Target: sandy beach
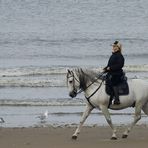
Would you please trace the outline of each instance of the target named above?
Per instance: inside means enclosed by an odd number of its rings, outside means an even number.
[[[117,147],[124,148],[137,148],[141,147],[143,148],[147,148],[148,142],[148,126],[144,126],[140,125],[142,126],[136,126],[130,134],[128,138],[126,139],[122,139],[121,136],[124,129],[124,127],[118,127],[118,140],[110,140],[111,135],[111,131],[109,127],[83,127],[82,131],[77,140],[72,140],[71,137],[75,128],[71,127],[63,127],[65,128],[59,127],[55,128],[51,127],[47,128],[48,127],[42,128],[1,128],[0,131],[0,147],[3,148],[81,148],[83,147],[88,148],[93,147],[91,148],[96,148],[101,147],[106,148],[110,147],[111,148]]]

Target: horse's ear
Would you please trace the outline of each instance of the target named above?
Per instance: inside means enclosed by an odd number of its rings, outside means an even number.
[[[67,70],[70,75],[71,73],[71,71],[69,69]]]

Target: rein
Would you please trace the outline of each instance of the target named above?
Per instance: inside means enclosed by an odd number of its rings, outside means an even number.
[[[98,88],[88,97],[85,96],[86,99],[93,108],[95,108],[95,106],[90,102],[90,98],[94,95],[95,95],[95,94],[101,87],[104,80],[102,80]],[[101,76],[105,73],[103,72],[97,77],[98,78],[94,80],[96,81],[94,81],[90,84],[83,90],[84,89],[81,89],[76,93],[79,94],[85,91],[86,90],[99,79],[101,78]],[[79,84],[80,82],[74,75],[73,73],[74,80],[75,79]]]
[[[96,79],[91,83],[83,90],[84,89],[80,89],[77,93],[77,94],[81,93],[86,90],[99,79],[101,78],[101,76],[105,73],[103,72],[96,78],[98,79]],[[98,88],[102,87],[101,86],[103,81],[103,79],[99,86]],[[80,83],[80,81],[79,81],[74,77],[75,80]],[[96,89],[98,90],[100,89]],[[95,92],[96,92],[96,91],[95,90]]]
[[[85,96],[86,99],[93,108],[95,108],[95,106],[90,102],[90,98],[101,88],[103,81],[102,79],[102,81],[97,89],[88,97]]]

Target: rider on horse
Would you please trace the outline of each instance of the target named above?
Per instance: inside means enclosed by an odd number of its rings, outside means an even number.
[[[108,77],[113,90],[115,99],[113,103],[117,105],[120,104],[119,96],[118,91],[118,84],[121,83],[123,74],[123,70],[122,69],[124,65],[124,58],[121,51],[122,51],[122,45],[118,42],[120,41],[115,41],[112,45],[112,54],[109,59],[107,66],[103,69],[107,74],[107,79]]]

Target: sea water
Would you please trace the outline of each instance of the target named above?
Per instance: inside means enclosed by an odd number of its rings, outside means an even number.
[[[81,94],[72,100],[68,95],[68,90],[66,86],[66,75],[67,69],[71,69],[76,67],[80,67],[99,71],[106,66],[108,60],[111,53],[111,45],[115,40],[119,40],[123,45],[123,54],[125,58],[125,71],[129,79],[134,78],[141,78],[147,81],[148,77],[148,16],[148,0],[136,0],[132,1],[126,0],[122,1],[116,0],[14,0],[1,0],[0,3],[0,116],[6,121],[0,125],[3,127],[13,127],[46,126],[50,125],[55,126],[73,125],[78,124],[86,102],[85,97]],[[130,122],[134,112],[133,108],[117,111],[111,111],[114,124],[126,124]],[[94,110],[86,122],[86,125],[107,125],[106,121],[100,111]],[[46,111],[48,109],[49,116],[43,124],[38,117]],[[143,117],[139,124],[148,124],[147,119],[143,113]]]

